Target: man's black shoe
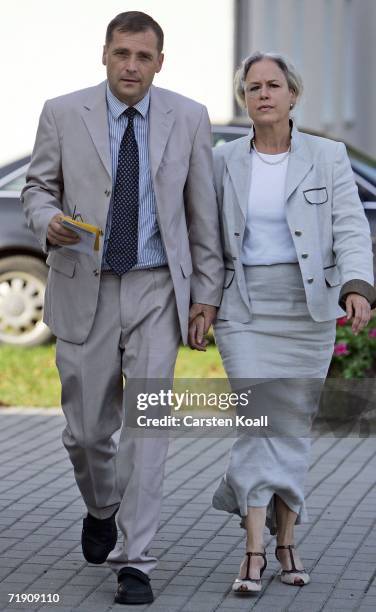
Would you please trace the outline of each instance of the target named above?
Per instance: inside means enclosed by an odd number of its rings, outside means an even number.
[[[124,604],[143,604],[153,602],[154,598],[152,589],[150,583],[150,578],[144,573],[142,571],[135,568],[126,566],[121,569],[118,574],[118,587],[115,596],[115,603]]]
[[[87,561],[94,564],[101,564],[105,562],[109,554],[115,546],[117,541],[117,530],[115,518],[117,509],[112,516],[106,519],[97,519],[88,513],[86,518],[83,519],[83,525],[81,541],[83,554]]]

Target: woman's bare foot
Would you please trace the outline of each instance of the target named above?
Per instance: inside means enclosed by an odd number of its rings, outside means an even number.
[[[261,582],[261,577],[266,565],[266,558],[264,552],[251,551],[247,552],[243,561],[241,564],[238,576],[233,583],[232,590],[238,594],[251,593],[249,594],[260,592],[262,587]]]
[[[291,571],[293,568],[291,561],[291,558],[289,549],[277,549],[277,558],[279,561],[283,570]],[[295,564],[295,568],[298,570],[304,570],[304,566],[296,549],[294,548],[292,551],[293,555],[293,559]]]
[[[259,556],[252,555],[250,559],[249,572],[249,578],[255,580],[260,580],[260,572],[264,565],[264,561],[263,557]],[[238,577],[240,579],[245,579],[247,574],[248,556],[244,556],[242,563],[241,561]],[[258,551],[262,553],[265,551]]]
[[[295,586],[303,586],[309,583],[310,579],[309,575],[305,570],[301,560],[294,546],[295,545],[278,545],[276,548],[276,559],[280,562],[281,566],[280,578],[283,583]]]

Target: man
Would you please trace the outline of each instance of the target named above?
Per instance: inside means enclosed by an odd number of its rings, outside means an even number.
[[[153,87],[152,81],[163,65],[163,33],[159,25],[147,14],[135,11],[119,14],[108,25],[102,59],[107,71],[107,82],[45,102],[26,183],[22,197],[28,222],[45,249],[50,268],[45,303],[45,320],[57,338],[57,364],[62,384],[62,405],[67,422],[63,436],[88,513],[83,522],[82,540],[83,554],[90,563],[103,563],[112,550],[109,562],[118,575],[118,588],[115,599],[118,603],[148,603],[154,599],[148,577],[157,560],[148,553],[158,522],[161,502],[163,471],[169,438],[131,435],[123,426],[118,451],[111,436],[121,427],[124,408],[129,411],[123,390],[123,376],[129,381],[135,379],[171,381],[180,340],[187,341],[188,318],[197,321],[197,333],[190,343],[199,350],[204,348],[202,337],[213,320],[220,300],[223,274],[216,202],[213,187],[209,121],[205,107],[173,92]],[[88,223],[98,226],[102,233],[99,251],[86,254],[73,249],[80,238],[61,224],[62,213],[72,215],[74,210]],[[114,550],[117,541],[116,512],[118,525],[124,535],[124,544]]]

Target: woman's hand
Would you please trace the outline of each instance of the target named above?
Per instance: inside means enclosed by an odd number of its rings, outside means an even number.
[[[201,351],[206,351],[206,347],[208,342],[204,337],[208,331],[216,316],[217,308],[214,306],[203,304],[193,304],[190,309],[189,320],[188,341],[191,348]]]
[[[347,319],[349,320],[353,319],[352,326],[352,332],[356,335],[367,325],[370,319],[371,313],[371,309],[368,300],[364,297],[358,294],[354,293],[349,293],[346,298],[346,307]]]
[[[204,337],[204,315],[200,314],[190,322],[188,332],[188,339],[189,345],[191,349],[195,349],[201,351],[206,351],[206,347],[208,342]]]

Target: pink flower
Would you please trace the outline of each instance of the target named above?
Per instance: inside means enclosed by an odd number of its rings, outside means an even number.
[[[372,338],[376,338],[376,328],[374,328],[370,330],[369,333],[369,337]]]
[[[337,319],[337,325],[341,327],[346,325],[348,322],[348,320],[346,316]]]
[[[348,347],[347,343],[336,343],[334,347],[334,355],[337,356],[341,356],[348,355],[349,353]]]

